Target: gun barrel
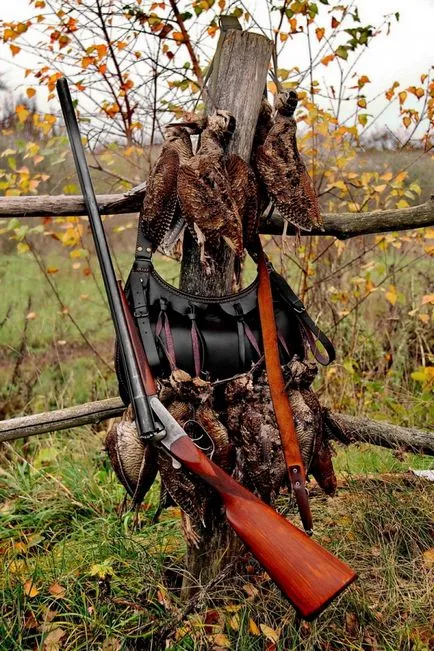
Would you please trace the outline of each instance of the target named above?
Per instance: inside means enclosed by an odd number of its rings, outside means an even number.
[[[135,414],[139,432],[145,439],[154,436],[157,429],[144,389],[128,330],[110,254],[91,179],[83,147],[73,104],[67,80],[63,77],[57,80],[57,91],[62,110],[74,160],[89,219],[96,250],[112,317],[127,372],[131,400]]]

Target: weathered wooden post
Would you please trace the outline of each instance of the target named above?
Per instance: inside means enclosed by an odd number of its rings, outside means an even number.
[[[233,114],[236,119],[236,131],[231,144],[231,151],[249,162],[257,119],[267,75],[273,44],[269,39],[261,35],[236,29],[231,29],[221,35],[207,90],[207,112],[217,108],[227,110]],[[216,518],[203,532],[200,548],[190,547],[187,552],[186,563],[187,574],[184,581],[184,597],[188,596],[200,578],[201,584],[216,575],[224,557],[224,563],[228,562],[239,547],[237,538],[224,522],[224,518]],[[231,292],[234,268],[234,254],[225,246],[222,258],[211,277],[204,272],[199,260],[199,250],[189,237],[185,239],[180,288],[190,293],[199,293],[205,296],[221,296]]]

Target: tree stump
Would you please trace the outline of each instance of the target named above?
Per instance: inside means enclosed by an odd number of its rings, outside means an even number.
[[[211,112],[217,108],[230,111],[236,119],[236,129],[230,150],[249,162],[254,134],[272,50],[272,42],[262,35],[230,29],[220,41],[207,91],[207,111]],[[183,583],[183,597],[188,598],[197,587],[213,578],[222,566],[231,561],[240,549],[239,540],[228,526],[222,513],[217,509],[214,515],[208,519],[206,528],[201,528],[201,540],[199,547],[189,546],[185,558],[186,572]],[[184,246],[180,286],[182,290],[207,296],[222,296],[231,292],[234,272],[234,256],[226,244],[213,275],[206,275],[200,263],[198,246],[187,235]]]

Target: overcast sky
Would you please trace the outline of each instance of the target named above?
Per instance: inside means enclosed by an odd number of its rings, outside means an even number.
[[[376,38],[372,47],[368,47],[356,68],[357,74],[367,74],[372,83],[367,90],[368,99],[390,87],[395,80],[399,80],[403,86],[420,83],[420,73],[434,71],[434,40],[433,36],[434,18],[434,0],[361,0],[357,3],[362,24],[380,25],[383,15],[399,11],[401,21],[392,23],[390,36],[382,35]],[[6,78],[11,88],[19,88],[23,81],[22,69],[16,68],[15,63],[31,68],[35,59],[25,53],[13,59],[8,46],[1,44],[0,49],[0,71],[6,73]],[[23,19],[35,13],[34,8],[29,7],[28,0],[0,0],[0,19],[7,20]],[[279,61],[280,67],[306,66],[306,44],[297,36],[292,41],[285,54]],[[268,20],[265,8],[265,0],[246,0],[245,4],[263,27],[268,28]],[[335,83],[335,72],[331,65],[321,70],[320,82],[324,80],[328,85]],[[383,124],[390,119],[395,127],[397,123],[397,108],[389,110],[381,120]],[[381,110],[386,100],[382,98],[369,107],[373,114]],[[45,90],[38,93],[38,104],[45,107]]]

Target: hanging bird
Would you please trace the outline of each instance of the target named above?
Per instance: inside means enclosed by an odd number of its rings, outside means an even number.
[[[221,238],[239,257],[243,251],[243,231],[241,219],[237,205],[233,197],[231,186],[225,163],[227,144],[235,129],[235,119],[226,111],[218,110],[208,118],[207,125],[202,134],[199,150],[193,157],[180,165],[178,175],[178,198],[183,216],[191,233],[200,246],[202,263],[207,257],[212,260],[217,254]]]
[[[266,89],[261,102],[252,147],[250,162],[256,178],[258,186],[258,192],[259,214],[263,214],[270,202],[266,188],[259,173],[257,162],[259,148],[264,144],[269,132],[274,124],[273,115],[273,109],[266,96]]]
[[[230,154],[227,159],[226,168],[232,195],[241,219],[243,230],[243,248],[248,248],[257,232],[259,224],[259,214],[258,187],[255,175],[252,169],[242,158],[234,154]]]
[[[138,434],[130,406],[124,413],[120,422],[115,424],[108,432],[105,441],[105,445],[113,468],[119,480],[132,498],[132,506],[136,507],[140,505],[155,479],[158,470],[156,448],[150,444],[144,444]]]
[[[153,250],[156,250],[177,214],[178,210],[177,183],[180,164],[191,158],[193,154],[192,145],[188,131],[184,127],[169,125],[164,130],[165,140],[160,154],[152,169],[147,182],[146,193],[142,208],[140,212],[140,220],[145,235],[152,243]]]
[[[312,474],[326,494],[332,495],[336,492],[337,482],[332,463],[332,455],[333,451],[329,444],[324,410],[315,394],[310,387],[317,373],[317,366],[312,362],[303,362],[295,355],[292,360],[283,368],[284,376],[287,382],[287,393],[294,416],[294,423],[301,454],[306,472]]]
[[[258,147],[257,156],[257,167],[261,178],[271,199],[285,220],[290,222],[298,228],[309,231],[315,226],[323,226],[317,199],[312,182],[298,151],[296,137],[297,124],[293,116],[298,102],[297,95],[294,91],[286,91],[277,93],[275,101],[276,114],[274,124],[269,132],[263,145]]]

